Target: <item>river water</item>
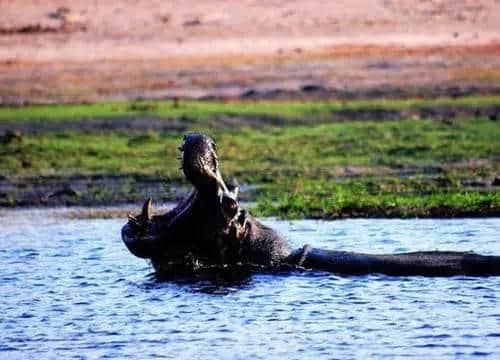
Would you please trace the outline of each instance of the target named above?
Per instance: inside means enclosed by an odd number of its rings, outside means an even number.
[[[119,234],[124,221],[118,219],[68,220],[62,210],[15,210],[0,212],[0,359],[95,359],[99,358],[246,359],[419,358],[500,358],[500,277],[479,278],[465,277],[441,278],[370,276],[340,276],[318,272],[287,274],[260,273],[228,281],[157,281],[148,263],[130,255],[121,242]],[[452,220],[390,220],[292,221],[266,220],[267,224],[279,230],[296,246],[306,243],[325,248],[379,253],[424,250],[473,250],[483,254],[500,254],[500,219],[456,219]]]

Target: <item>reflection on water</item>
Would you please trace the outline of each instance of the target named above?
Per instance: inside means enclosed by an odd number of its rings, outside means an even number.
[[[272,273],[243,271],[201,274],[196,278],[157,279],[148,263],[129,254],[118,237],[123,220],[67,220],[58,212],[23,210],[2,213],[0,217],[0,313],[0,358],[146,358],[257,359],[300,358],[431,357],[468,358],[478,356],[500,357],[500,309],[498,299],[500,277],[474,278],[465,277],[441,278],[371,276],[341,276],[316,272]],[[351,220],[331,222],[311,221],[290,222],[270,220],[265,222],[280,230],[296,247],[306,243],[326,248],[376,253],[423,250],[473,250],[485,254],[500,254],[500,219],[460,219],[456,220]]]

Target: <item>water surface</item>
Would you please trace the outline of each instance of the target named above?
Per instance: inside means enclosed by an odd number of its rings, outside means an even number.
[[[341,276],[316,272],[289,275],[255,274],[230,282],[190,281],[160,282],[155,279],[147,262],[133,257],[122,244],[119,235],[123,220],[67,220],[63,211],[17,210],[0,212],[0,359],[31,358],[35,359],[82,358],[270,359],[392,358],[396,357],[463,358],[479,357],[500,358],[500,308],[499,303],[500,277],[479,278],[465,277],[441,278],[370,276]],[[485,254],[500,254],[500,219],[458,219],[454,220],[348,220],[331,222],[315,221],[265,221],[286,236],[296,247],[305,243],[326,248],[376,253],[427,250],[473,250]]]

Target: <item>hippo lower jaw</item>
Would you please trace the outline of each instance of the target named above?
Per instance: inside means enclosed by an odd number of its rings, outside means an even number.
[[[168,228],[172,227],[174,230],[178,222],[182,223],[184,218],[191,210],[189,206],[179,211],[172,217],[168,221],[164,221],[164,216],[152,216],[152,198],[148,198],[143,205],[142,212],[137,215],[128,214],[128,223],[122,227],[121,236],[124,243],[130,252],[139,258],[150,259],[157,257],[162,250],[162,243],[167,237],[161,235],[168,233]],[[247,221],[246,212],[239,207],[235,198],[238,190],[232,190],[234,191],[222,192],[220,196],[213,197],[213,203],[216,204],[214,213],[219,214],[218,228],[214,233],[215,241],[222,236],[226,238],[230,236],[242,239],[247,236]],[[202,202],[206,198],[200,199],[198,197],[197,202]]]

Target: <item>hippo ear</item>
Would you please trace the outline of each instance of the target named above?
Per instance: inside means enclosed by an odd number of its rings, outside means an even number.
[[[152,216],[152,200],[150,196],[145,202],[142,209],[141,216],[144,219],[151,220]]]
[[[230,183],[227,184],[227,187],[229,191],[233,196],[234,199],[236,200],[238,196],[239,190],[239,184],[236,178],[233,177]]]

